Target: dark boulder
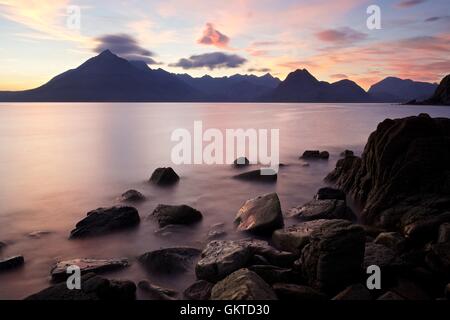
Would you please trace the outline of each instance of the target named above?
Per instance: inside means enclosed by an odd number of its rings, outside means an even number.
[[[26,300],[135,300],[136,285],[130,281],[109,280],[91,273],[81,276],[81,290],[70,290],[65,282],[52,286],[26,298]]]
[[[324,187],[324,188],[319,189],[317,193],[314,198],[314,199],[319,200],[326,200],[330,199],[341,200],[345,201],[346,199],[346,193],[341,190],[333,188],[328,187]]]
[[[169,248],[152,251],[146,253],[138,257],[139,262],[145,267],[147,271],[155,273],[173,273],[184,272],[188,270],[191,266],[195,258],[196,258],[200,255],[201,251],[195,248],[183,247],[176,247],[174,248]]]
[[[450,105],[450,75],[446,75],[441,81],[438,87],[434,93],[432,97],[424,101],[422,104],[444,105]]]
[[[99,260],[93,259],[74,259],[72,260],[67,260],[58,262],[52,267],[51,272],[51,276],[54,281],[63,281],[71,275],[67,273],[67,268],[70,266],[76,266],[80,268],[81,274],[92,273],[97,273],[110,271],[120,269],[129,266],[129,263],[127,259],[103,259]]]
[[[359,283],[357,284],[351,285],[335,296],[332,300],[372,300],[372,297],[369,291],[366,287]]]
[[[450,222],[450,212],[443,213],[431,215],[421,215],[417,213],[421,211],[416,210],[416,213],[413,209],[410,215],[409,211],[402,216],[402,221],[405,226],[403,228],[403,233],[407,239],[413,242],[420,243],[424,243],[435,240],[438,236],[440,227],[442,223]]]
[[[166,301],[175,300],[175,298],[178,294],[179,293],[171,289],[161,287],[150,283],[149,281],[145,280],[141,280],[138,284],[138,288],[145,292],[146,296],[152,300],[164,300]]]
[[[445,243],[450,242],[450,223],[445,223],[441,225],[439,229],[438,240],[439,243]]]
[[[23,265],[25,261],[24,262],[24,257],[19,255],[20,256],[7,257],[9,258],[1,259],[0,262],[0,272],[17,268]]]
[[[133,227],[139,224],[140,218],[137,210],[133,207],[119,206],[120,207],[101,208],[88,212],[87,217],[76,224],[76,228],[71,231],[70,238],[77,238],[93,236],[109,233],[115,231]]]
[[[301,159],[323,159],[327,160],[329,157],[329,152],[325,151],[313,150],[306,150],[300,158]]]
[[[340,155],[343,157],[354,156],[354,152],[351,150],[346,149],[346,150],[343,151]]]
[[[307,286],[294,284],[284,283],[277,283],[273,285],[273,289],[280,300],[288,300],[311,301],[318,301],[327,300],[326,295],[312,288]]]
[[[330,220],[312,233],[310,237],[310,243],[303,249],[300,261],[301,268],[303,276],[310,285],[326,293],[333,294],[338,292],[353,283],[359,282],[362,272],[362,267],[364,259],[365,243],[365,232],[360,226],[352,225],[349,221],[343,220]]]
[[[254,170],[242,173],[234,176],[235,179],[247,181],[262,182],[273,183],[277,181],[278,176],[277,172],[271,169],[264,170],[262,169],[257,169],[259,170]]]
[[[199,221],[203,218],[201,212],[189,206],[185,205],[177,205],[179,206],[159,204],[150,216],[155,217],[160,227],[164,227],[168,225],[184,225],[194,223]]]
[[[239,231],[249,231],[257,233],[270,233],[274,230],[281,228],[283,225],[283,216],[281,211],[281,207],[279,199],[276,193],[269,194],[266,194],[246,201],[237,214],[235,218],[235,222]]]
[[[143,194],[136,190],[131,189],[122,194],[119,200],[123,202],[137,202],[145,200],[145,196]]]
[[[180,178],[176,173],[171,167],[165,167],[161,168],[157,168],[153,173],[149,181],[157,185],[163,186],[167,186],[172,185],[178,182]]]
[[[277,298],[275,293],[269,285],[255,273],[247,269],[241,269],[236,271],[212,287],[211,300],[276,300]]]
[[[354,215],[350,208],[347,207],[345,201],[341,200],[327,199],[329,200],[313,200],[303,205],[289,209],[287,212],[287,216],[291,217],[295,217],[300,219],[304,221],[316,220],[321,219],[342,219],[353,220],[355,216]]]
[[[271,265],[253,265],[248,267],[248,269],[256,273],[265,281],[269,284],[279,283],[277,282],[284,283],[294,281],[295,276],[292,270],[287,268],[283,268]]]
[[[378,235],[374,241],[375,244],[383,245],[387,247],[396,252],[400,252],[404,250],[406,246],[406,241],[405,239],[400,233],[396,232],[383,232],[379,234]]]
[[[215,284],[204,280],[198,280],[184,291],[184,297],[189,300],[209,300],[210,298],[212,289],[214,285]]]
[[[432,270],[434,274],[445,281],[450,281],[450,242],[444,243],[439,243],[432,245],[428,253],[427,253],[425,261],[430,270]]]

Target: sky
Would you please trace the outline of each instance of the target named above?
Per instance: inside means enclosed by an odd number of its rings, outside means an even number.
[[[366,88],[389,75],[421,81],[437,82],[450,72],[450,0],[399,0],[383,1],[369,0],[229,0],[225,1],[183,0],[149,0],[145,1],[99,0],[0,0],[0,90],[18,90],[34,88],[46,82],[56,75],[73,68],[105,49],[131,60],[143,60],[152,68],[162,68],[171,72],[195,75],[227,76],[238,73],[262,75],[268,72],[282,80],[292,71],[305,68],[320,80],[332,82],[347,78]],[[380,29],[367,28],[367,20],[372,16],[366,12],[371,4],[380,8]]]

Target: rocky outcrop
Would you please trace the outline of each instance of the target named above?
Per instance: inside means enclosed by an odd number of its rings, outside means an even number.
[[[201,212],[189,206],[185,205],[177,205],[179,206],[159,204],[150,216],[153,217],[157,220],[160,227],[164,227],[168,225],[184,225],[194,223],[199,221],[203,218]]]
[[[161,186],[168,186],[173,185],[178,182],[180,178],[179,177],[174,170],[170,167],[164,167],[162,168],[157,168],[153,173],[149,181],[154,184]]]
[[[241,269],[236,271],[218,283],[212,288],[211,297],[212,300],[276,300],[277,298],[275,293],[269,285],[255,273],[247,269]]]
[[[328,187],[324,187],[324,188],[319,189],[317,193],[314,198],[316,200],[325,200],[332,199],[346,201],[346,193],[341,190],[333,188]]]
[[[349,221],[343,220],[331,220],[321,225],[318,230],[313,231],[310,237],[310,243],[303,249],[300,263],[303,276],[311,286],[327,293],[333,294],[353,283],[358,282],[362,273],[362,267],[364,259],[365,243],[365,232],[360,226],[352,225]]]
[[[210,298],[212,289],[214,285],[215,284],[204,280],[198,280],[184,291],[184,297],[189,300],[209,300]]]
[[[301,159],[322,159],[327,160],[329,157],[329,152],[325,151],[313,150],[306,150],[300,158]]]
[[[388,118],[379,124],[376,131],[371,134],[361,157],[349,156],[338,161],[335,170],[327,176],[327,180],[334,183],[341,189],[347,192],[364,206],[362,217],[366,223],[378,225],[391,229],[399,228],[407,222],[439,215],[450,209],[450,119],[444,118],[432,118],[425,114],[418,116],[392,120]]]
[[[423,104],[427,104],[446,105],[450,105],[450,74],[449,74],[442,79],[438,87],[431,98],[427,100],[424,101]]]
[[[138,258],[139,262],[150,272],[155,273],[166,273],[168,274],[173,273],[184,272],[188,270],[191,266],[195,258],[196,258],[200,255],[201,251],[195,248],[181,247],[176,247],[174,248],[169,248],[152,251],[146,253],[142,255]]]
[[[51,276],[54,281],[60,281],[64,280],[72,274],[67,274],[67,268],[70,266],[75,266],[79,268],[82,274],[91,273],[97,273],[110,271],[120,269],[129,266],[129,263],[127,259],[103,259],[99,260],[93,259],[75,259],[71,260],[67,260],[58,262],[52,267],[51,272]]]
[[[81,276],[81,290],[70,290],[65,282],[52,286],[26,298],[26,300],[135,300],[136,285],[130,281],[109,280],[91,273]]]
[[[270,194],[266,194],[246,201],[236,215],[235,222],[239,231],[249,231],[259,233],[270,233],[274,230],[283,227],[283,218],[279,199],[276,193],[272,193]]]
[[[119,207],[101,208],[88,212],[87,217],[76,224],[76,228],[71,231],[70,238],[77,238],[93,236],[109,233],[115,231],[133,227],[139,224],[140,218],[137,210],[134,207],[120,206]]]
[[[25,261],[24,262],[24,257],[19,255],[20,256],[16,256],[5,258],[0,260],[0,272],[17,268],[23,265]]]
[[[307,221],[321,219],[345,219],[350,220],[354,219],[354,215],[350,208],[348,208],[344,200],[326,199],[328,200],[313,200],[303,205],[289,209],[287,212],[287,217],[294,217],[304,221]]]

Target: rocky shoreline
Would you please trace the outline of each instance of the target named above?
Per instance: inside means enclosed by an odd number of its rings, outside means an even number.
[[[220,240],[220,231],[211,234],[210,240],[204,248],[176,247],[144,252],[134,260],[120,258],[101,260],[83,258],[59,262],[50,268],[53,285],[27,298],[37,300],[136,300],[136,290],[142,290],[149,299],[160,300],[188,299],[197,300],[386,300],[424,300],[449,299],[450,265],[450,119],[442,118],[433,119],[424,113],[416,117],[383,121],[370,136],[362,155],[358,157],[349,150],[344,151],[334,170],[324,180],[334,186],[321,188],[311,201],[282,212],[280,201],[276,193],[265,194],[246,201],[235,216],[235,227],[249,238],[238,240]],[[134,207],[125,205],[92,210],[72,230],[69,237],[71,242],[81,238],[98,236],[138,226],[142,218]],[[103,271],[125,268],[136,262],[151,274],[175,274],[194,268],[197,281],[181,292],[159,287],[145,280],[138,282],[110,280],[98,275]],[[146,218],[154,220],[161,227],[176,225],[188,226],[202,221],[202,212],[186,205],[177,206],[161,204]],[[163,188],[183,181],[172,168],[157,168],[148,182]],[[65,267],[73,264],[80,266],[82,273],[82,290],[67,290]],[[381,288],[369,290],[366,284],[369,266],[378,266],[381,271]],[[25,263],[24,257],[12,257],[0,261],[0,272],[19,267]],[[311,162],[328,160],[329,152],[310,150],[303,153],[302,159]],[[145,201],[145,196],[135,190],[129,190],[119,198],[126,203]],[[350,197],[361,203],[363,224],[357,223],[356,216],[346,203]],[[242,169],[248,165],[248,159],[241,159],[234,164]],[[248,175],[240,173],[239,179],[256,180],[250,170]],[[296,223],[285,228],[285,219],[291,219]]]

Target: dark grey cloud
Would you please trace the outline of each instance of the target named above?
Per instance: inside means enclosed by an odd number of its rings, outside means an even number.
[[[250,68],[249,67],[248,72],[259,72],[264,73],[271,72],[271,69],[269,68]]]
[[[235,54],[228,54],[220,52],[212,52],[214,53],[209,53],[197,55],[194,55],[188,58],[181,59],[176,63],[169,65],[175,67],[180,67],[184,69],[188,69],[201,68],[205,67],[211,70],[218,68],[236,68],[242,65],[248,61],[244,58]]]
[[[432,16],[434,17],[430,17],[424,20],[426,22],[433,22],[437,21],[446,20],[450,21],[450,16]]]
[[[139,45],[138,41],[131,36],[126,34],[110,34],[95,38],[99,43],[95,50],[95,51],[99,53],[103,51],[108,49],[112,52],[128,60],[138,60],[146,62],[148,64],[159,64],[151,57],[154,57],[154,53],[151,51],[144,48]]]
[[[198,43],[206,45],[213,45],[222,48],[224,48],[228,47],[228,44],[230,40],[227,36],[215,29],[214,25],[211,23],[207,23],[203,32],[203,33],[202,37],[198,40]]]
[[[398,3],[397,4],[396,6],[400,8],[407,8],[415,6],[422,3],[426,2],[428,0],[403,0]]]

